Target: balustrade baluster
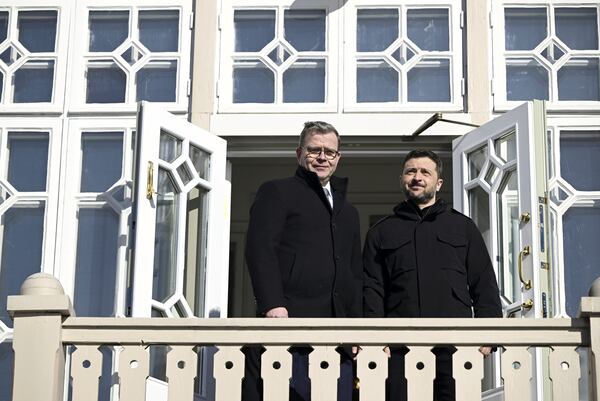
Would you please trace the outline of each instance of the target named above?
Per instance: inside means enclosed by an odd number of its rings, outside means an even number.
[[[384,346],[364,346],[357,357],[357,376],[360,380],[359,401],[385,401],[385,384],[388,374],[388,359],[387,355],[383,350]]]
[[[94,400],[98,398],[99,384],[99,380],[102,374],[102,354],[97,346],[86,346],[80,345],[71,355],[72,396],[72,401],[82,401],[90,399]]]
[[[552,382],[553,401],[566,401],[579,400],[579,380],[581,376],[579,356],[575,347],[554,347],[549,356],[549,364],[550,378]]]
[[[481,401],[481,381],[484,375],[483,362],[483,355],[479,352],[478,347],[457,347],[457,351],[453,355],[453,376],[455,380],[456,388],[456,398],[462,401]]]
[[[311,401],[331,401],[337,399],[337,381],[340,375],[340,355],[336,350],[336,346],[315,346],[309,356],[309,377],[311,381]]]
[[[118,373],[120,381],[120,400],[133,401],[145,401],[146,389],[146,380],[149,375],[149,354],[147,349],[143,346],[125,346],[119,355],[119,368]]]
[[[292,356],[288,351],[289,346],[267,346],[266,351],[262,354],[261,363],[261,376],[263,380],[263,397],[264,401],[289,401],[289,392],[290,380],[292,372]]]
[[[187,346],[172,346],[167,355],[167,362],[166,375],[168,379],[168,401],[187,401],[193,399],[194,383],[194,379],[196,375],[198,355],[194,351],[193,347]]]
[[[433,401],[433,381],[435,377],[435,356],[431,351],[431,347],[411,346],[405,357],[405,373],[407,380],[408,401]]]
[[[215,401],[241,401],[241,389],[242,379],[244,375],[245,359],[244,355],[241,351],[239,346],[219,346],[217,351],[214,356],[214,366],[213,370],[214,374],[216,390]]]
[[[528,350],[528,347],[507,347],[505,351],[502,355],[502,375],[504,382],[505,400],[510,401],[514,400],[525,401],[531,400],[532,361],[532,357]]]

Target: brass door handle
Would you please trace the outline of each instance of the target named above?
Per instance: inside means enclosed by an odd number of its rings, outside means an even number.
[[[526,290],[527,290],[531,289],[532,285],[530,280],[525,281],[523,274],[523,265],[522,267],[523,259],[524,257],[530,254],[530,248],[529,246],[525,246],[519,253],[518,258],[518,271],[520,280]]]
[[[154,170],[152,161],[148,161],[147,170],[147,179],[146,194],[146,198],[150,200],[152,199],[153,195],[155,192],[153,188],[153,176]]]

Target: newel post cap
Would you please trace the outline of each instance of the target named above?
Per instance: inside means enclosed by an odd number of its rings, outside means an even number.
[[[64,317],[73,316],[75,315],[70,299],[65,293],[61,284],[57,278],[50,274],[46,273],[35,273],[27,278],[21,286],[21,295],[8,296],[7,309],[10,315],[14,317],[16,313],[54,314],[59,313]]]
[[[592,297],[600,297],[600,277],[596,278],[598,279],[595,279],[590,288],[589,292],[589,296]]]

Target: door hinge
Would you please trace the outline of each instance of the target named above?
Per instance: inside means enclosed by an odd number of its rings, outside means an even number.
[[[547,205],[548,201],[546,196],[541,196],[543,197],[538,197],[538,202],[542,204]]]
[[[191,79],[188,79],[187,82],[186,87],[186,91],[188,98],[191,94]]]
[[[549,272],[550,268],[550,264],[546,262],[541,262],[540,266],[542,268],[540,269],[548,270]]]
[[[460,29],[464,29],[464,11],[461,11],[460,14]]]
[[[492,28],[493,28],[493,19],[491,10],[488,14],[489,23],[489,27]]]
[[[217,17],[217,27],[218,31],[221,31],[222,27],[221,29],[221,17],[220,13]]]
[[[216,81],[215,86],[215,94],[216,98],[219,98],[220,96],[220,87],[219,82],[221,81]]]
[[[189,29],[192,30],[194,29],[194,14],[195,16],[194,12],[191,12],[190,15],[189,25]]]
[[[465,80],[463,77],[461,80],[461,96],[465,96],[466,91],[466,87]]]
[[[490,79],[490,94],[493,95],[494,95],[494,80],[492,79]]]

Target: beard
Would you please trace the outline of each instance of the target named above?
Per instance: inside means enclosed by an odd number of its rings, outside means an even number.
[[[405,195],[408,200],[412,200],[415,204],[419,205],[428,203],[432,199],[436,196],[436,192],[435,188],[427,189],[429,188],[424,188],[423,192],[417,195],[412,192],[405,186],[403,189]]]

